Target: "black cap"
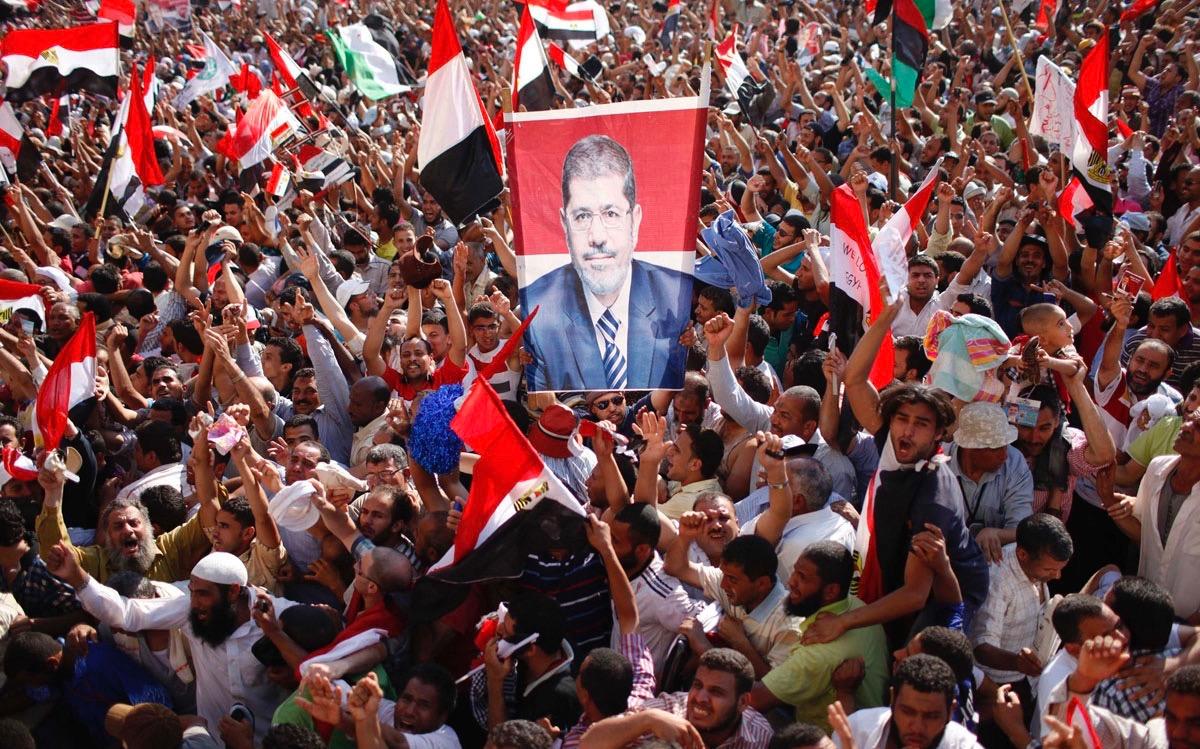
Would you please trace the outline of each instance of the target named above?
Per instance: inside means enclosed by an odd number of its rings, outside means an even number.
[[[284,610],[279,616],[282,631],[307,653],[311,653],[329,645],[339,633],[339,629],[329,614],[322,608],[310,605],[297,605]],[[263,636],[253,644],[251,650],[256,659],[265,666],[284,666],[288,664],[277,647],[267,636]]]

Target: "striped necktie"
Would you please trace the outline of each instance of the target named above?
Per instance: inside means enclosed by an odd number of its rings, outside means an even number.
[[[626,362],[617,345],[616,338],[620,323],[610,311],[606,309],[597,323],[597,327],[604,340],[603,364],[609,388],[616,390],[626,389],[627,381]]]

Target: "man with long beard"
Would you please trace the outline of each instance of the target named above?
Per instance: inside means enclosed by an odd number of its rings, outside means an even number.
[[[832,642],[805,646],[797,645],[787,659],[767,673],[751,692],[750,705],[761,712],[785,703],[795,707],[796,720],[828,728],[827,709],[837,698],[832,682],[833,671],[846,659],[860,657],[864,659],[865,676],[857,691],[856,700],[859,707],[871,707],[877,705],[887,679],[887,659],[886,639],[882,626],[876,625],[847,631]],[[847,610],[863,607],[863,602],[849,593],[854,567],[853,555],[845,544],[835,541],[821,541],[807,546],[796,561],[788,581],[787,614],[805,619],[800,626],[801,633],[822,614],[837,615]]]
[[[170,583],[185,578],[192,563],[210,549],[210,541],[203,528],[216,526],[218,506],[215,497],[200,498],[198,512],[181,526],[156,538],[152,528],[147,508],[136,498],[115,499],[104,507],[99,517],[97,538],[102,540],[100,544],[83,547],[68,546],[83,570],[103,582],[118,571],[133,570],[152,580]],[[43,508],[35,523],[39,546],[46,550],[69,538],[62,514],[63,476],[43,469],[38,478],[45,492]]]
[[[217,726],[237,702],[249,709],[258,745],[270,727],[272,713],[286,695],[267,678],[267,668],[252,655],[251,647],[263,636],[256,604],[262,593],[247,585],[247,569],[237,557],[224,552],[214,552],[201,559],[191,571],[188,595],[172,599],[127,599],[97,581],[82,568],[72,546],[62,542],[48,551],[47,565],[52,573],[74,586],[86,611],[110,626],[128,631],[181,629],[190,646],[196,680],[197,713],[212,727]],[[277,614],[296,604],[288,600],[268,597]]]

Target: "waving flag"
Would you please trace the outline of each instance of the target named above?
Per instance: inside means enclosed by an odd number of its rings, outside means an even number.
[[[563,7],[559,6],[531,4],[527,5],[542,38],[565,41],[574,49],[583,48],[607,36],[610,32],[608,16],[604,8],[594,0],[584,0]]]
[[[403,83],[403,75],[395,57],[375,39],[371,29],[361,23],[341,27],[329,35],[339,62],[359,92],[368,99],[377,101],[394,95],[409,92],[412,87]]]
[[[512,87],[512,109],[519,112],[522,106],[528,111],[541,111],[553,108],[554,94],[554,86],[547,63],[545,52],[527,6],[522,15],[518,35]]]
[[[53,100],[45,131],[46,135],[49,137],[61,136],[68,121],[69,115],[69,94],[63,94]]]
[[[26,29],[10,31],[0,41],[0,60],[7,66],[6,101],[21,103],[45,95],[59,95],[65,91],[89,91],[96,94],[116,98],[119,66],[117,25],[106,22],[63,29]]]
[[[175,100],[175,106],[181,109],[199,96],[224,88],[238,71],[217,44],[205,32],[198,32],[204,44],[204,67],[196,75],[189,79]]]
[[[35,443],[49,450],[57,449],[64,435],[69,410],[95,394],[96,366],[96,329],[94,314],[86,311],[77,330],[53,361],[38,393],[35,404]]]
[[[1081,65],[1074,98],[1074,141],[1070,154],[1073,177],[1059,198],[1059,206],[1065,218],[1073,223],[1076,216],[1089,207],[1093,209],[1087,219],[1083,221],[1088,243],[1099,248],[1112,234],[1113,197],[1111,190],[1111,170],[1107,161],[1108,135],[1108,34],[1102,34],[1095,45],[1088,52]]]
[[[142,88],[143,79],[135,67],[130,76],[130,87],[122,107],[125,118],[111,142],[107,154],[84,212],[88,217],[98,215],[101,204],[105,204],[106,214],[119,212],[131,218],[137,215],[147,202],[146,187],[161,185],[165,182],[154,149],[152,127]],[[108,200],[103,200],[106,186],[110,196]]]
[[[497,136],[471,79],[471,74],[461,48],[453,20],[445,0],[438,0],[434,21],[432,48],[425,88],[424,109],[418,145],[421,183],[435,198],[452,221],[460,225],[495,204],[503,188],[502,174],[503,164]]]
[[[34,461],[21,452],[15,447],[7,446],[0,450],[0,488],[12,480],[24,482],[35,481],[39,472]]]
[[[311,117],[314,112],[309,102],[319,97],[319,90],[306,70],[300,67],[288,53],[265,31],[261,31],[268,48],[275,69],[286,88],[291,89],[298,89],[307,101],[296,109],[302,117]]]
[[[749,72],[736,46],[739,26],[735,23],[727,36],[715,49],[715,55],[720,66],[726,83],[726,87],[735,98],[739,98],[739,91],[746,80],[750,77]]]
[[[682,4],[681,0],[670,0],[660,35],[660,42],[664,49],[669,48],[677,30],[682,9]]]
[[[485,377],[479,377],[472,385],[451,425],[454,432],[480,456],[475,468],[468,500],[458,527],[454,545],[441,560],[431,568],[429,574],[443,581],[460,583],[519,576],[529,548],[529,532],[535,529],[563,532],[571,517],[581,522],[585,515],[582,505],[545,465],[537,452],[512,420],[499,397]]]
[[[940,176],[940,161],[930,171],[918,189],[906,202],[900,211],[896,211],[876,236],[872,245],[875,256],[893,294],[897,294],[906,286],[908,277],[908,262],[906,247],[916,226],[920,223]]]
[[[237,160],[241,169],[245,170],[264,161],[277,146],[301,129],[300,123],[290,109],[271,90],[263,90],[252,102],[234,130],[218,143],[218,151],[228,157]]]
[[[586,80],[582,74],[579,63],[567,52],[557,45],[550,43],[547,48],[547,53],[550,60],[561,69],[565,71],[571,76],[581,80]]]
[[[6,101],[0,103],[0,162],[8,172],[12,172],[16,170],[17,159],[24,141],[24,129],[17,117],[10,102]]]
[[[1157,6],[1159,0],[1136,0],[1125,10],[1122,13],[1119,20],[1121,24],[1130,23]]]
[[[837,338],[838,348],[848,356],[861,338],[865,322],[874,322],[882,311],[884,303],[879,287],[880,271],[873,251],[861,205],[848,182],[837,188],[831,195],[830,300],[830,325]],[[870,373],[870,381],[880,390],[893,380],[894,351],[891,336],[887,335]]]
[[[46,312],[40,286],[35,284],[23,283],[0,278],[0,324],[6,324],[11,318],[14,311],[18,309],[24,309],[34,312],[44,324],[46,319]]]
[[[1163,268],[1151,290],[1151,296],[1154,301],[1164,298],[1174,296],[1184,298],[1182,279],[1179,276],[1176,257],[1176,251],[1172,250]]]

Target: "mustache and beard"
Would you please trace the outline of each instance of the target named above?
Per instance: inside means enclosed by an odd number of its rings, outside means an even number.
[[[126,555],[127,543],[109,539],[105,549],[108,559],[110,569],[112,573],[130,571],[146,574],[149,570],[157,552],[157,547],[151,534],[147,533],[137,541],[137,552],[131,556]]]
[[[797,602],[793,602],[789,597],[785,602],[785,610],[788,615],[806,618],[814,614],[821,609],[824,604],[821,598],[821,592],[819,590]]]
[[[223,597],[221,602],[215,605],[209,612],[206,620],[200,620],[196,609],[192,609],[189,613],[189,620],[194,634],[211,647],[219,647],[238,627],[236,604]]]

